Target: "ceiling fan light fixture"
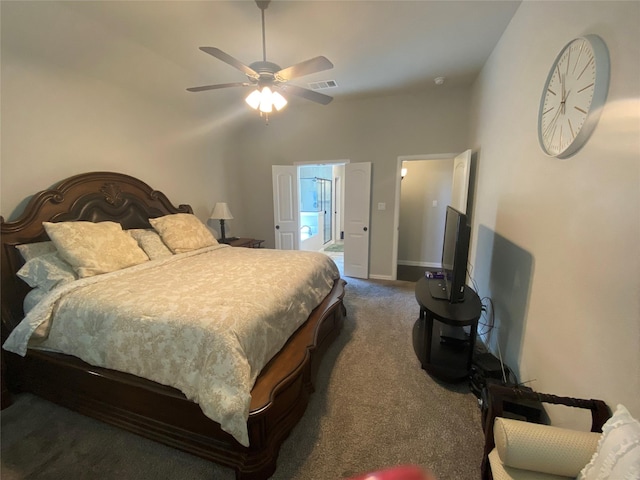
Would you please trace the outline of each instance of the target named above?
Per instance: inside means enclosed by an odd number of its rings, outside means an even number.
[[[247,96],[245,100],[248,105],[255,110],[257,110],[260,105],[261,101],[261,95],[260,91],[256,89],[257,90],[254,90]]]
[[[187,88],[187,91],[194,92],[213,90],[230,87],[254,87],[253,91],[244,99],[252,109],[257,110],[268,118],[268,114],[272,112],[274,107],[278,111],[284,108],[288,102],[286,98],[277,91],[272,91],[270,85],[275,89],[284,88],[286,93],[307,99],[326,106],[331,101],[333,97],[294,85],[282,86],[293,79],[333,68],[333,64],[326,58],[322,56],[314,57],[283,69],[275,63],[267,61],[266,56],[265,25],[265,11],[272,0],[254,0],[261,11],[262,23],[262,38],[263,56],[262,60],[246,65],[218,48],[201,45],[200,50],[226,63],[244,73],[249,81],[218,84]],[[330,81],[332,86],[336,86],[336,81]]]
[[[273,104],[277,111],[279,111],[286,106],[288,102],[287,101],[279,92],[273,92],[272,96],[272,100]]]
[[[272,113],[274,106],[277,111],[279,111],[287,105],[287,100],[278,92],[272,92],[269,87],[265,87],[261,90],[257,89],[253,91],[246,97],[245,101],[250,107],[263,113]]]
[[[272,105],[273,107],[272,98],[272,90],[268,87],[263,87],[261,94],[261,99],[259,108],[262,113],[268,113],[272,112]]]

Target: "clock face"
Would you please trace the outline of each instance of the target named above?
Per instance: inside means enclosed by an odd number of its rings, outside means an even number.
[[[553,64],[548,76],[542,96],[539,113],[538,134],[540,145],[546,154],[564,159],[576,152],[586,141],[594,128],[607,95],[609,75],[609,62],[606,47],[599,37],[590,35],[572,40],[560,53]]]

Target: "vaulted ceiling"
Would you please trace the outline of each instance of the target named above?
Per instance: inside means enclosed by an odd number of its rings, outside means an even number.
[[[30,60],[56,68],[76,70],[94,78],[198,111],[209,111],[242,101],[249,90],[236,88],[194,93],[185,92],[187,87],[245,80],[244,74],[229,65],[198,50],[200,46],[217,47],[246,64],[262,59],[261,12],[253,1],[160,1],[46,1],[2,2],[2,54]],[[322,54],[334,64],[333,69],[296,79],[292,83],[307,88],[310,82],[334,80],[338,87],[319,91],[340,99],[364,95],[378,95],[425,88],[436,88],[434,78],[445,77],[445,85],[470,85],[486,61],[521,1],[402,1],[291,1],[273,0],[265,12],[267,60],[285,67]]]

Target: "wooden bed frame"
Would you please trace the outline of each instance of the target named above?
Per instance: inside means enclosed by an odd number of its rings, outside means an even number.
[[[330,293],[262,371],[253,387],[248,424],[250,447],[243,447],[216,423],[204,415],[198,405],[190,401],[178,390],[122,372],[94,367],[74,357],[30,349],[25,358],[2,350],[3,383],[13,392],[30,392],[71,409],[146,437],[235,469],[237,480],[260,480],[273,475],[280,446],[305,412],[322,354],[340,331],[346,311],[343,304],[345,281],[338,279]],[[15,245],[48,240],[42,221],[117,221],[125,228],[151,228],[147,219],[174,213],[193,213],[189,205],[173,206],[165,195],[132,176],[109,172],[92,172],[71,177],[32,197],[19,220],[7,222],[0,216],[1,238],[1,301],[2,343],[23,317],[23,299],[30,288],[15,275],[24,262]]]

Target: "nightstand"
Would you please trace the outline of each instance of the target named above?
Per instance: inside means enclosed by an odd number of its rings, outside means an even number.
[[[232,240],[227,239],[225,242],[220,241],[220,243],[225,243],[233,247],[257,248],[262,248],[261,246],[264,240],[249,238],[236,238]]]

